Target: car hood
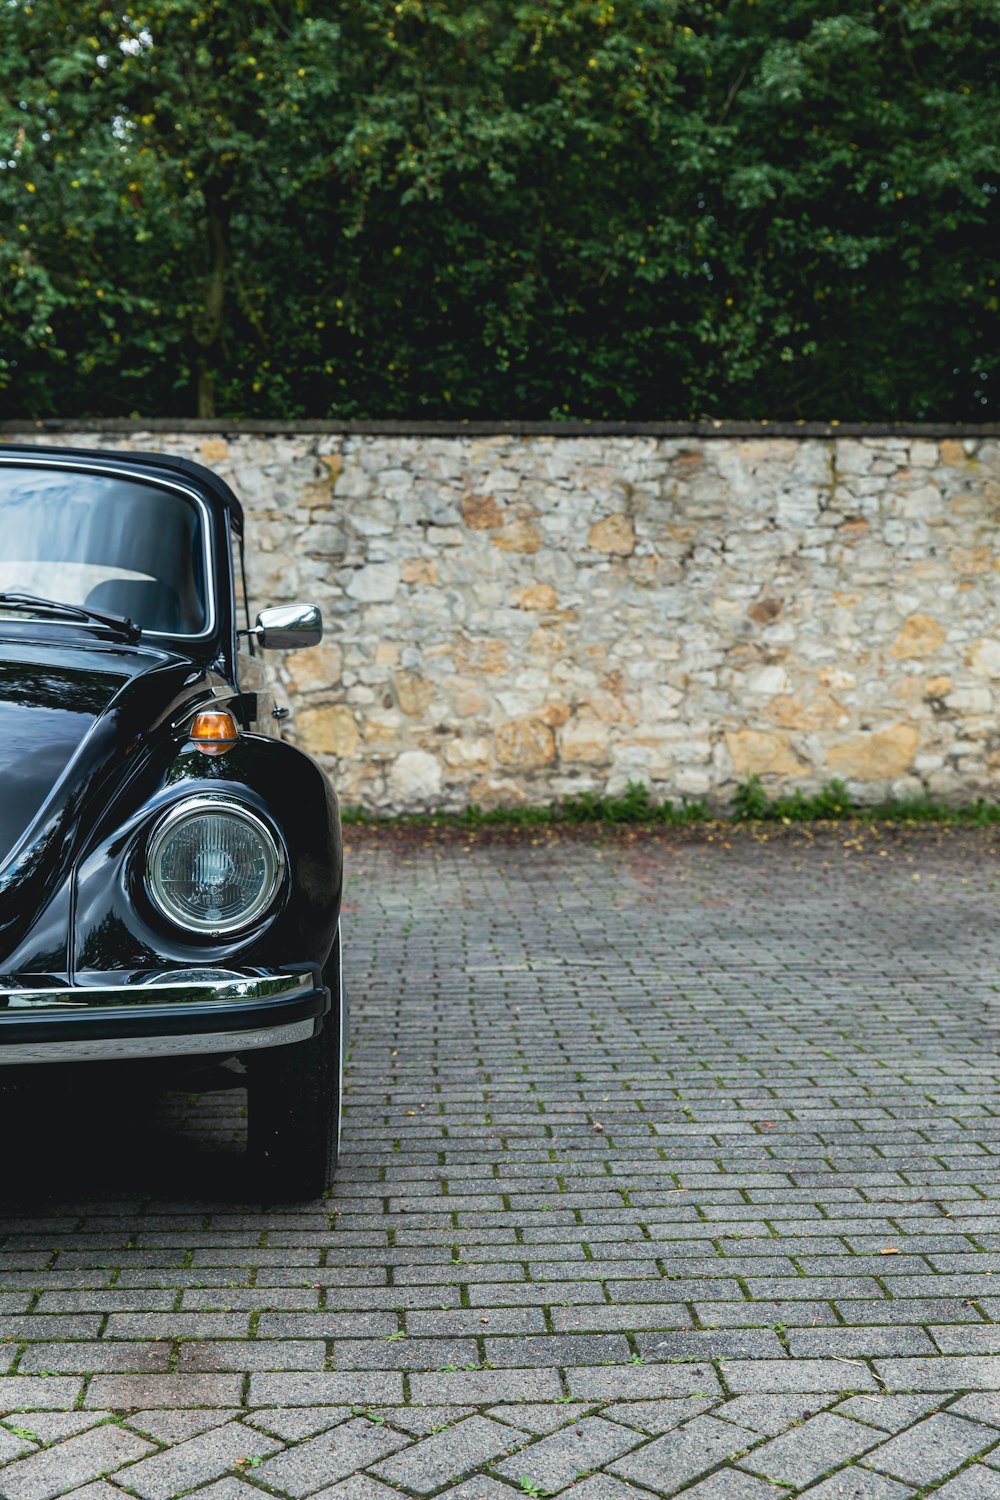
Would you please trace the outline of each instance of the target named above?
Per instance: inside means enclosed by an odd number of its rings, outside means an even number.
[[[60,644],[0,640],[0,961],[31,923],[60,879],[95,810],[105,803],[102,789],[116,771],[120,774],[140,745],[140,737],[178,701],[204,681],[204,671],[192,661],[155,648],[99,642]]]

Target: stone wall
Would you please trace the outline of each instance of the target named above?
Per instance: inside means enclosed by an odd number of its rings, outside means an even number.
[[[302,598],[319,602],[328,625],[324,645],[275,659],[293,714],[289,733],[328,765],[344,801],[382,812],[543,802],[584,788],[610,792],[637,778],[662,795],[728,800],[739,780],[758,772],[769,789],[813,789],[838,776],[866,799],[925,791],[954,801],[992,793],[1000,759],[996,693],[1000,678],[1000,443],[992,436],[771,437],[753,436],[390,435],[335,432],[59,432],[62,445],[167,450],[203,460],[230,480],[248,510],[250,586],[254,606]]]

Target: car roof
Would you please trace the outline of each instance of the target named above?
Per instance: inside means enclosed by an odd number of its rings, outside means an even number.
[[[152,479],[171,476],[182,477],[197,484],[199,491],[214,510],[225,509],[235,529],[242,535],[244,520],[242,506],[231,489],[221,477],[206,467],[186,458],[165,454],[56,447],[45,444],[0,444],[0,461],[9,458],[47,458],[58,462],[61,458],[97,461],[102,467],[118,469],[123,474]]]

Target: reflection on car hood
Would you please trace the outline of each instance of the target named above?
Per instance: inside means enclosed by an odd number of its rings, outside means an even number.
[[[0,640],[0,950],[9,952],[12,938],[25,929],[56,881],[73,846],[87,797],[136,744],[136,738],[166,710],[185,684],[203,675],[189,661],[157,649],[102,642],[52,645]]]

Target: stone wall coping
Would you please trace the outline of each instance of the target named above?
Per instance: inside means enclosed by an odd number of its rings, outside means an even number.
[[[685,422],[566,421],[562,422],[509,421],[359,420],[355,421],[242,419],[152,418],[82,418],[12,419],[0,421],[0,436],[72,433],[102,433],[124,435],[159,433],[229,435],[285,435],[332,434],[395,437],[445,437],[500,436],[556,438],[607,437],[812,439],[865,438],[983,439],[1000,437],[1000,423],[864,423],[708,420]]]

